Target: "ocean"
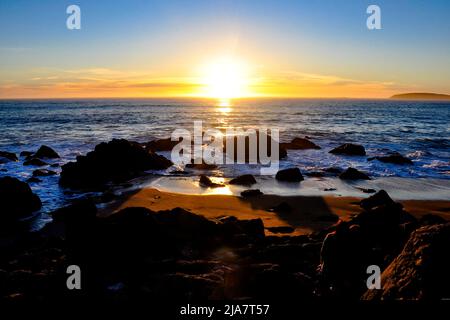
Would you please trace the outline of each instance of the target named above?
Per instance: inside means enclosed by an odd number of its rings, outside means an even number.
[[[60,154],[59,164],[74,160],[77,155],[84,154],[93,149],[96,144],[116,138],[123,138],[140,142],[146,142],[156,138],[169,137],[172,131],[178,128],[193,130],[193,121],[202,120],[204,128],[279,128],[280,140],[285,143],[295,137],[307,136],[322,148],[321,150],[290,150],[287,159],[281,162],[281,167],[298,166],[304,173],[331,167],[345,168],[351,166],[366,172],[376,180],[389,178],[424,179],[450,185],[450,102],[435,102],[337,99],[237,99],[226,107],[219,107],[215,101],[198,99],[89,99],[67,100],[0,100],[0,150],[9,152],[34,151],[42,144],[50,146]],[[43,182],[31,185],[44,202],[44,210],[51,210],[59,206],[73,194],[58,187],[58,176],[43,177]],[[330,149],[346,142],[362,144],[366,149],[367,157],[355,157],[336,156],[328,153]],[[9,175],[26,180],[36,168],[24,166],[19,162],[0,163],[0,176]],[[411,159],[415,164],[405,166],[382,163],[378,161],[366,161],[368,157],[383,154],[390,151],[396,151]],[[220,177],[233,177],[243,173],[256,173],[254,166],[248,165],[223,166],[211,174]],[[167,175],[169,171],[157,173]],[[191,172],[192,177],[199,173]]]

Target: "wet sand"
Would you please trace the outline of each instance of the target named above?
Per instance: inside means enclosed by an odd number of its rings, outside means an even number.
[[[167,210],[179,207],[204,216],[210,219],[215,219],[225,216],[235,216],[241,219],[250,219],[261,218],[266,228],[288,226],[294,228],[295,232],[287,233],[276,233],[280,235],[298,235],[320,230],[334,224],[333,215],[337,215],[341,220],[348,220],[352,215],[360,212],[359,202],[361,198],[355,197],[320,196],[293,196],[263,195],[246,199],[232,195],[194,195],[159,191],[154,188],[145,188],[122,196],[117,202],[102,209],[100,214],[107,215],[127,207],[145,207],[154,211]],[[405,200],[400,201],[408,212],[419,218],[424,215],[430,213],[438,215],[450,221],[450,201],[428,200]],[[289,204],[292,210],[288,212],[277,213],[267,210],[283,202]],[[274,234],[266,229],[267,236]]]

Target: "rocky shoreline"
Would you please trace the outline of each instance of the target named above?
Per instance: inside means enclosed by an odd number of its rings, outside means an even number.
[[[39,231],[29,232],[19,219],[40,209],[40,201],[26,183],[13,178],[3,177],[0,181],[3,226],[0,241],[0,299],[8,301],[48,301],[75,297],[124,301],[136,298],[167,299],[190,301],[209,299],[248,299],[323,300],[327,299],[368,300],[392,299],[437,300],[450,296],[446,271],[450,266],[446,259],[447,246],[450,242],[450,224],[441,217],[429,214],[418,219],[407,212],[385,192],[381,190],[360,202],[360,212],[349,220],[333,220],[330,227],[306,235],[284,236],[289,230],[272,230],[279,236],[267,236],[262,219],[239,219],[239,212],[216,219],[209,219],[183,208],[159,211],[154,211],[141,207],[126,208],[107,216],[99,216],[95,200],[86,198],[52,212],[53,221]],[[145,147],[122,139],[98,145],[91,153],[61,167],[60,186],[81,189],[103,190],[106,196],[108,185],[124,182],[150,169],[164,169],[170,167],[170,161],[155,153],[159,149],[157,142]],[[67,291],[66,283],[67,275],[66,270],[69,265],[78,265],[83,271],[82,290]],[[376,264],[383,271],[380,290],[367,290],[367,268]],[[298,168],[290,168],[279,171],[275,179],[296,184],[305,178]],[[58,157],[57,153],[46,147],[25,156],[31,165],[39,165],[38,161]],[[323,173],[337,175],[342,179],[371,179],[367,175],[352,168],[342,172],[337,170]],[[345,144],[331,151],[337,154],[363,154],[364,147]],[[251,187],[255,179],[248,175],[235,178],[231,184]],[[317,146],[297,139],[283,148],[317,148]],[[219,187],[204,174],[199,180],[208,188]],[[256,189],[248,189],[241,197],[259,197],[261,192]],[[274,204],[273,212],[291,210],[288,206]],[[390,158],[376,160],[402,162],[397,154]],[[14,161],[18,160],[10,154],[2,154]],[[52,174],[49,169],[35,174]]]

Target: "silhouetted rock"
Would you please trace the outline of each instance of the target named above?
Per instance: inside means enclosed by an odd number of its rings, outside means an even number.
[[[315,171],[311,172],[307,172],[306,175],[310,177],[314,177],[318,178],[323,177],[326,175],[323,172]]]
[[[264,194],[258,189],[248,189],[250,190],[246,190],[242,191],[240,195],[245,198],[253,197],[258,196]]]
[[[422,226],[427,225],[443,224],[447,222],[448,221],[440,216],[432,214],[425,214],[420,218],[419,222]]]
[[[15,153],[8,152],[4,151],[0,151],[0,157],[6,158],[7,159],[11,161],[18,161],[18,159]]]
[[[448,259],[448,246],[450,242],[450,224],[442,224],[422,227],[413,232],[402,251],[390,264],[383,272],[381,278],[381,290],[368,290],[361,298],[365,300],[432,300],[439,301],[450,296],[450,279],[448,276],[448,270],[450,270],[450,259]]]
[[[377,207],[383,205],[390,205],[394,204],[394,202],[390,197],[385,190],[380,190],[380,191],[373,195],[368,198],[364,199],[360,201],[360,205],[363,209],[368,210],[373,209],[371,208]]]
[[[249,185],[256,184],[257,182],[253,175],[249,174],[245,174],[237,177],[229,181],[229,184],[234,185]]]
[[[293,182],[299,182],[303,180],[304,180],[299,168],[289,168],[287,169],[279,170],[276,175],[276,179],[280,181]]]
[[[349,168],[338,176],[340,177],[338,178],[345,180],[370,180],[370,177],[354,168]]]
[[[20,153],[20,157],[28,157],[33,155],[33,152],[29,151],[23,151],[21,152]]]
[[[47,163],[42,160],[38,158],[30,158],[32,159],[26,160],[23,163],[23,165],[28,166],[45,166],[49,164]]]
[[[407,164],[413,164],[413,162],[409,159],[398,153],[394,153],[384,156],[380,156],[372,157],[367,159],[368,161],[377,160],[386,163],[390,163],[402,165]]]
[[[280,147],[282,147],[286,149],[298,150],[313,149],[320,149],[322,148],[309,140],[305,138],[295,138],[289,143],[280,143]]]
[[[60,156],[51,148],[47,146],[44,145],[43,144],[33,156],[37,158],[60,158]]]
[[[267,227],[266,229],[273,233],[291,233],[295,231],[295,228],[288,226],[280,226],[276,227]]]
[[[39,197],[35,194],[32,191],[28,184],[12,177],[2,177],[0,180],[0,199],[1,213],[0,220],[8,222],[29,216],[34,212],[40,209],[42,205]]]
[[[36,169],[38,170],[34,170],[32,174],[34,178],[35,177],[44,176],[50,176],[58,174],[55,171],[43,169]]]
[[[91,223],[95,220],[97,211],[96,205],[91,198],[84,198],[86,199],[75,200],[72,204],[62,208],[58,209],[51,214],[54,220],[63,222],[67,224],[73,224],[80,225],[84,224]]]
[[[145,144],[145,148],[154,152],[157,151],[170,151],[180,142],[178,141],[172,141],[170,137],[169,138],[159,139],[153,140]]]
[[[329,151],[329,153],[336,154],[346,155],[357,156],[362,156],[366,155],[365,148],[361,145],[346,143]]]
[[[200,175],[200,179],[199,182],[201,186],[214,188],[219,187],[223,187],[226,185],[217,183],[212,182],[212,180],[208,177],[204,175]]]
[[[321,215],[317,217],[318,222],[319,221],[328,222],[335,222],[339,221],[339,216],[333,213],[328,213],[330,214]]]
[[[62,170],[60,180],[60,184],[65,187],[78,188],[98,188],[102,187],[109,182],[123,182],[140,175],[147,170],[158,170],[165,169],[171,166],[172,162],[164,157],[148,151],[144,150],[139,144],[122,139],[114,139],[107,143],[102,143],[96,146],[94,151],[90,152],[85,156],[78,156],[76,162],[70,162],[62,166]]]

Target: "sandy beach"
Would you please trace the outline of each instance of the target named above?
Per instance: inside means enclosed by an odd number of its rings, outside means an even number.
[[[178,193],[163,192],[153,188],[145,188],[123,196],[118,200],[102,209],[99,215],[106,216],[129,207],[144,207],[154,211],[169,210],[179,207],[213,220],[227,216],[235,216],[240,219],[263,219],[266,235],[299,235],[306,234],[326,228],[336,222],[331,216],[335,215],[339,219],[345,221],[362,211],[359,204],[362,198],[352,197],[322,196],[292,196],[264,195],[248,198],[244,198],[232,195],[194,195]],[[432,214],[440,216],[446,220],[450,220],[450,201],[438,200],[405,200],[399,201],[407,212],[419,219],[426,214]],[[286,203],[293,209],[289,212],[273,213],[269,210],[281,203]],[[286,233],[273,233],[269,229],[275,227],[287,227],[295,228],[295,231]]]

